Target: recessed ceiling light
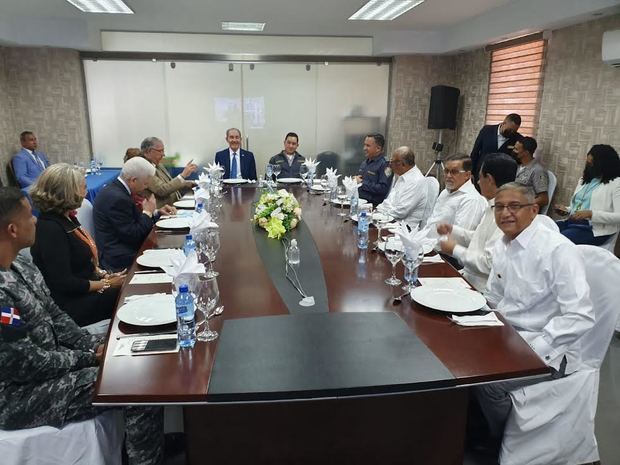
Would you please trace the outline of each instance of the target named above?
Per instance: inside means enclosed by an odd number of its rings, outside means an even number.
[[[229,31],[263,31],[264,27],[265,27],[265,23],[241,22],[222,22],[221,25],[222,30]]]
[[[426,0],[370,0],[350,17],[347,19],[352,20],[392,20],[403,14],[418,5],[424,2]]]
[[[135,14],[122,0],[66,0],[80,10],[89,13],[100,13],[123,14]]]

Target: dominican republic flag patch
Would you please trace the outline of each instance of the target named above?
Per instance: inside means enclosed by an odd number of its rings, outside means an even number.
[[[23,323],[20,316],[18,309],[13,307],[2,307],[0,310],[0,324],[7,326],[17,327],[22,325]]]

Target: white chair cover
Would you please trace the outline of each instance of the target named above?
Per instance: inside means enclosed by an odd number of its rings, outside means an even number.
[[[557,186],[557,178],[553,172],[547,169],[548,179],[548,203],[545,207],[541,208],[540,213],[546,215],[548,211],[550,204],[551,206],[553,196]]]
[[[426,176],[425,180],[427,188],[427,201],[424,212],[422,220],[419,227],[421,229],[425,226],[433,211],[435,203],[438,197],[439,193],[439,189],[440,185],[437,179],[431,176]]]
[[[91,203],[88,199],[84,198],[81,206],[77,209],[77,213],[76,215],[78,220],[84,229],[94,238],[95,232],[93,217],[93,207]]]
[[[604,243],[600,246],[606,250],[607,250],[613,254],[615,250],[615,246],[618,238],[618,232],[617,232],[612,236]]]
[[[80,422],[70,423],[59,429],[49,426],[13,431],[0,431],[0,462],[5,465],[122,465],[122,446],[124,435],[123,416],[121,411],[109,411],[92,419]]]
[[[620,259],[600,247],[578,245],[585,263],[587,280],[595,314],[595,326],[582,338],[582,366],[579,370],[564,378],[535,384],[510,392],[513,408],[506,424],[500,457],[500,465],[575,465],[597,461],[599,457],[596,439],[594,433],[594,423],[598,397],[599,369],[609,345],[618,316],[618,303],[620,299],[620,286],[616,285],[620,273]]]

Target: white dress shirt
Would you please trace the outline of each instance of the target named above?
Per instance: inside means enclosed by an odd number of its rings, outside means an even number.
[[[427,223],[429,225],[433,224],[446,223],[462,227],[467,230],[474,230],[479,223],[488,204],[487,200],[478,193],[470,179],[458,189],[451,192],[445,188],[440,194],[435,204],[432,214]]]
[[[377,206],[377,210],[398,219],[403,220],[412,228],[417,228],[423,217],[427,201],[427,189],[423,175],[416,165],[402,175],[397,177],[387,197],[382,203]]]
[[[236,158],[237,168],[237,178],[241,178],[241,167],[240,156],[241,148],[235,152],[230,148],[229,147],[230,171],[228,172],[232,173],[232,169],[235,158]],[[236,157],[233,156],[236,154]]]
[[[533,222],[512,241],[505,236],[496,242],[493,254],[493,265],[489,277],[486,294],[490,302],[497,303],[497,309],[515,328],[523,338],[547,365],[559,370],[564,355],[567,361],[565,373],[569,374],[581,367],[581,337],[594,325],[594,313],[589,295],[590,291],[585,279],[586,273],[580,252],[571,241],[559,233],[557,227],[550,218],[538,214]]]
[[[497,138],[498,142],[497,147],[498,151],[504,143],[509,139],[505,137],[504,137],[500,131],[500,126],[502,125],[498,125]]]
[[[451,255],[458,259],[463,266],[462,274],[477,289],[482,292],[485,290],[490,270],[492,266],[493,250],[496,241],[502,237],[503,233],[496,225],[493,211],[494,199],[489,200],[479,225],[475,230],[467,230],[457,225],[453,226],[452,236],[457,243]]]

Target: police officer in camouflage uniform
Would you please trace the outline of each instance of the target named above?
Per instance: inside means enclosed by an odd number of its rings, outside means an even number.
[[[0,187],[0,367],[0,429],[11,430],[36,427],[46,425],[61,427],[67,423],[89,419],[101,413],[104,409],[92,406],[96,378],[103,347],[99,338],[81,329],[54,302],[40,272],[30,260],[18,254],[21,249],[31,246],[34,241],[36,220],[33,216],[29,202],[19,190],[11,187]],[[161,407],[130,407],[125,410],[127,454],[131,465],[153,465],[161,463],[163,456],[163,415]]]
[[[305,162],[305,158],[296,151],[299,145],[297,133],[290,132],[285,136],[284,145],[284,150],[270,159],[268,164],[278,164],[281,168],[278,178],[300,178],[300,167]]]
[[[385,138],[380,134],[370,134],[365,137],[364,144],[364,151],[367,157],[365,161],[361,164],[357,178],[359,186],[358,192],[360,197],[370,202],[375,206],[381,203],[387,196],[391,187],[393,174],[389,166],[389,162],[385,159],[384,152]]]

